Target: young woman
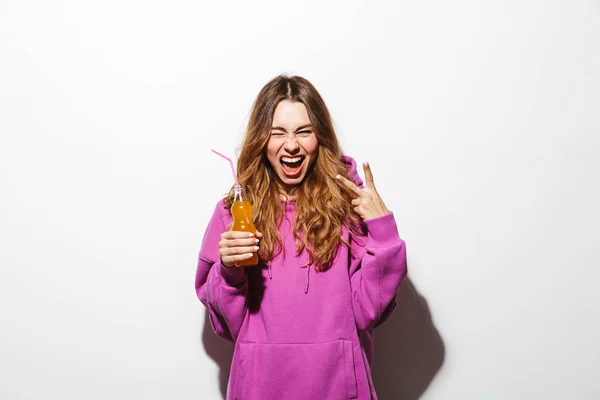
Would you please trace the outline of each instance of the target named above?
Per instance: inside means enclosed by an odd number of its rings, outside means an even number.
[[[387,318],[395,306],[395,295],[407,273],[405,244],[398,234],[395,220],[376,190],[369,164],[363,164],[366,185],[359,178],[354,159],[342,155],[325,102],[310,82],[300,77],[279,76],[263,87],[254,103],[238,164],[238,180],[253,208],[253,218],[257,231],[255,235],[230,230],[232,218],[229,210],[233,202],[234,192],[218,203],[206,230],[200,252],[196,278],[196,291],[201,302],[207,307],[212,328],[221,337],[236,343],[227,394],[228,399],[260,400],[277,399],[377,399],[370,372],[373,352],[373,329]],[[248,267],[235,266],[258,252],[259,265]]]

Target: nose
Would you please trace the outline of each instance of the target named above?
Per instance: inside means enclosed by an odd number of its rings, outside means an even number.
[[[288,154],[293,155],[299,152],[300,150],[300,146],[295,137],[288,137],[284,145],[284,149]]]

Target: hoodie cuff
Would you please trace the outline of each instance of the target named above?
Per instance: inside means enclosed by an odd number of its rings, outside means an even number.
[[[368,235],[372,241],[371,245],[375,247],[384,247],[388,244],[396,243],[400,238],[397,229],[396,221],[392,212],[390,212],[383,216],[367,220],[364,221],[368,230]]]
[[[230,267],[224,266],[220,260],[218,263],[220,275],[227,284],[231,286],[238,286],[243,283],[246,279],[244,269],[243,267],[236,267],[234,266]]]

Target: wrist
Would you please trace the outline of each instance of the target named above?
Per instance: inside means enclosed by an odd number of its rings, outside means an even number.
[[[245,275],[244,268],[240,267],[233,266],[229,267],[221,263],[220,274],[227,283],[232,286],[236,286],[240,284],[245,281]]]

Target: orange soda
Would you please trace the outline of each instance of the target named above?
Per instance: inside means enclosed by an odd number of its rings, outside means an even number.
[[[250,232],[256,235],[256,229],[252,219],[252,205],[247,201],[241,199],[241,188],[238,188],[235,193],[234,201],[231,208],[231,212],[233,219],[231,230],[232,231]],[[253,252],[253,256],[245,260],[235,263],[236,266],[252,266],[258,264],[258,256],[256,252]]]

